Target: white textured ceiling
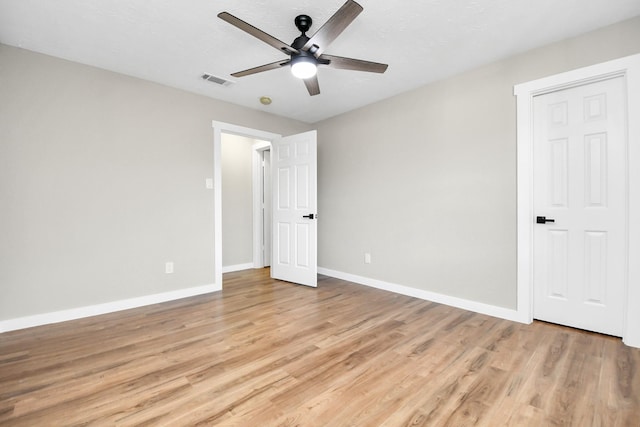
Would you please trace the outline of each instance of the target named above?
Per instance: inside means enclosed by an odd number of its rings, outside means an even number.
[[[318,71],[321,94],[310,98],[303,84],[284,69],[233,79],[230,73],[287,58],[281,53],[216,17],[225,10],[289,44],[299,33],[292,22],[298,14],[309,14],[315,22],[309,33],[313,34],[345,1],[338,0],[0,0],[0,42],[137,77],[234,103],[311,123],[342,113],[486,63],[632,17],[640,14],[640,0],[358,0],[365,10],[324,53],[386,63],[390,65],[385,75],[323,68]],[[223,87],[201,80],[203,72],[236,81],[233,86]],[[262,106],[258,99],[265,95],[273,99],[271,106]]]

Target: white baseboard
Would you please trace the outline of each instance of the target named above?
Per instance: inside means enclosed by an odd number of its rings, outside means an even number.
[[[134,308],[222,290],[220,285],[212,284],[157,294],[83,307],[17,318],[0,321],[0,333],[48,324],[61,322]],[[324,275],[379,289],[451,306],[491,316],[523,323],[528,323],[514,310],[409,287],[319,267],[318,272]],[[253,268],[253,263],[223,267],[223,272],[230,272]]]
[[[317,273],[375,288],[442,304],[507,320],[515,321],[521,323],[530,323],[522,320],[522,316],[515,310],[450,296],[419,289],[355,275],[319,267]]]
[[[221,290],[221,286],[212,284],[156,294],[89,306],[23,317],[5,320],[0,321],[0,333],[37,326],[88,317],[140,307],[184,298],[213,292]]]
[[[222,273],[226,273],[244,270],[255,268],[253,263],[246,263],[244,264],[239,264],[227,266],[223,266],[222,269]]]
[[[623,337],[623,339],[622,340],[624,344],[630,347],[640,348],[640,340],[635,340],[630,338]]]

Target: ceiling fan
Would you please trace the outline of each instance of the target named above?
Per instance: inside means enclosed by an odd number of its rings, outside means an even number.
[[[381,73],[385,72],[389,65],[379,63],[324,54],[326,49],[363,10],[362,6],[352,0],[347,1],[310,39],[306,34],[312,24],[312,19],[307,15],[300,15],[295,18],[294,22],[301,34],[289,45],[236,17],[226,12],[219,13],[218,17],[290,56],[289,60],[282,60],[230,74],[235,77],[241,77],[279,68],[289,66],[293,75],[303,80],[310,95],[318,95],[320,91],[316,72],[319,65],[340,69]]]

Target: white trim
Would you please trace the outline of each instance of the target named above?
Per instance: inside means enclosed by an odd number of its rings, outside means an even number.
[[[261,191],[264,185],[263,180],[262,167],[262,153],[271,148],[271,143],[266,141],[261,141],[252,145],[252,184],[253,206],[253,268],[260,268],[264,267],[264,260],[262,247],[263,245],[263,219],[260,213],[262,210],[262,202]]]
[[[629,183],[635,185],[629,185],[629,221],[628,225],[629,239],[628,277],[626,325],[623,335],[623,340],[627,345],[640,348],[640,231],[640,166],[640,120],[637,120],[640,116],[640,55],[634,56],[635,64],[627,69],[627,90],[628,96],[627,100],[628,146],[628,175]]]
[[[360,276],[319,267],[317,272],[320,274],[375,288],[446,305],[498,318],[519,322],[521,321],[516,310],[491,305],[469,300],[428,291]]]
[[[246,263],[242,264],[239,264],[227,266],[223,266],[222,269],[222,273],[226,273],[245,270],[255,268],[253,263]]]
[[[221,287],[213,284],[150,295],[100,304],[53,312],[11,319],[0,321],[0,333],[21,329],[78,319],[125,310],[189,297],[204,294],[220,291]]]
[[[222,152],[221,145],[222,132],[220,127],[216,126],[214,121],[214,140],[213,155],[214,177],[214,265],[214,281],[222,287],[222,211],[222,203],[221,166],[221,154]]]
[[[213,164],[214,168],[214,269],[215,283],[219,283],[222,287],[222,276],[223,272],[222,263],[222,214],[221,155],[222,133],[228,133],[266,141],[271,141],[281,137],[281,135],[217,121],[212,121],[212,125],[214,132]]]
[[[627,90],[627,122],[629,202],[628,207],[628,229],[629,233],[627,287],[623,340],[628,346],[640,347],[640,267],[640,184],[640,168],[634,166],[640,164],[640,123],[637,119],[640,115],[640,54],[614,60],[513,86],[517,100],[517,271],[518,318],[529,324],[533,319],[533,250],[533,169],[532,160],[533,146],[532,105],[534,96],[619,76],[625,79]]]

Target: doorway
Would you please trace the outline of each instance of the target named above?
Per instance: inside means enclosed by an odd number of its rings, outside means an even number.
[[[258,191],[254,177],[254,147],[257,141],[248,137],[222,133],[222,207],[223,273],[249,269],[255,267],[253,258],[254,222],[256,216],[253,192]]]
[[[214,171],[213,175],[214,205],[214,254],[213,261],[215,288],[221,290],[223,286],[223,273],[222,256],[223,252],[222,237],[222,134],[228,134],[235,135],[257,140],[269,142],[279,139],[281,135],[227,123],[214,121],[212,123],[214,136],[213,145],[213,161]]]
[[[640,123],[627,119],[640,116],[640,54],[627,57],[516,85],[513,92],[517,97],[517,275],[518,298],[517,303],[518,318],[525,323],[532,323],[534,315],[534,283],[536,259],[534,244],[535,227],[539,225],[536,216],[545,216],[536,214],[534,175],[535,164],[534,147],[534,101],[536,97],[594,83],[620,78],[623,83],[623,96],[626,108],[625,127],[627,145],[626,168],[626,232],[625,238],[626,255],[623,255],[624,275],[622,314],[622,339],[628,345],[640,348],[640,310],[636,310],[640,303],[640,265],[634,261],[640,258],[640,168],[628,166],[640,164]],[[591,111],[597,116],[597,106]],[[561,159],[562,150],[558,150],[558,155]],[[593,242],[596,248],[597,238]]]
[[[271,257],[271,278],[315,287],[317,280],[317,188],[316,184],[317,156],[317,138],[315,130],[284,137],[280,135],[226,123],[213,121],[212,125],[214,132],[213,156],[214,176],[213,184],[214,196],[214,289],[222,289],[223,284],[222,275],[223,271],[222,262],[223,249],[222,238],[222,155],[222,134],[231,134],[262,141],[266,144],[270,144],[270,165],[273,170],[272,191],[271,223],[279,230],[274,237],[271,232],[271,256],[254,248],[254,258],[259,266]],[[264,239],[264,219],[253,229],[263,229],[256,241]],[[266,172],[262,171],[263,181]],[[255,153],[265,150],[256,149]],[[260,159],[257,154],[253,159]],[[253,217],[260,218],[260,214]]]

